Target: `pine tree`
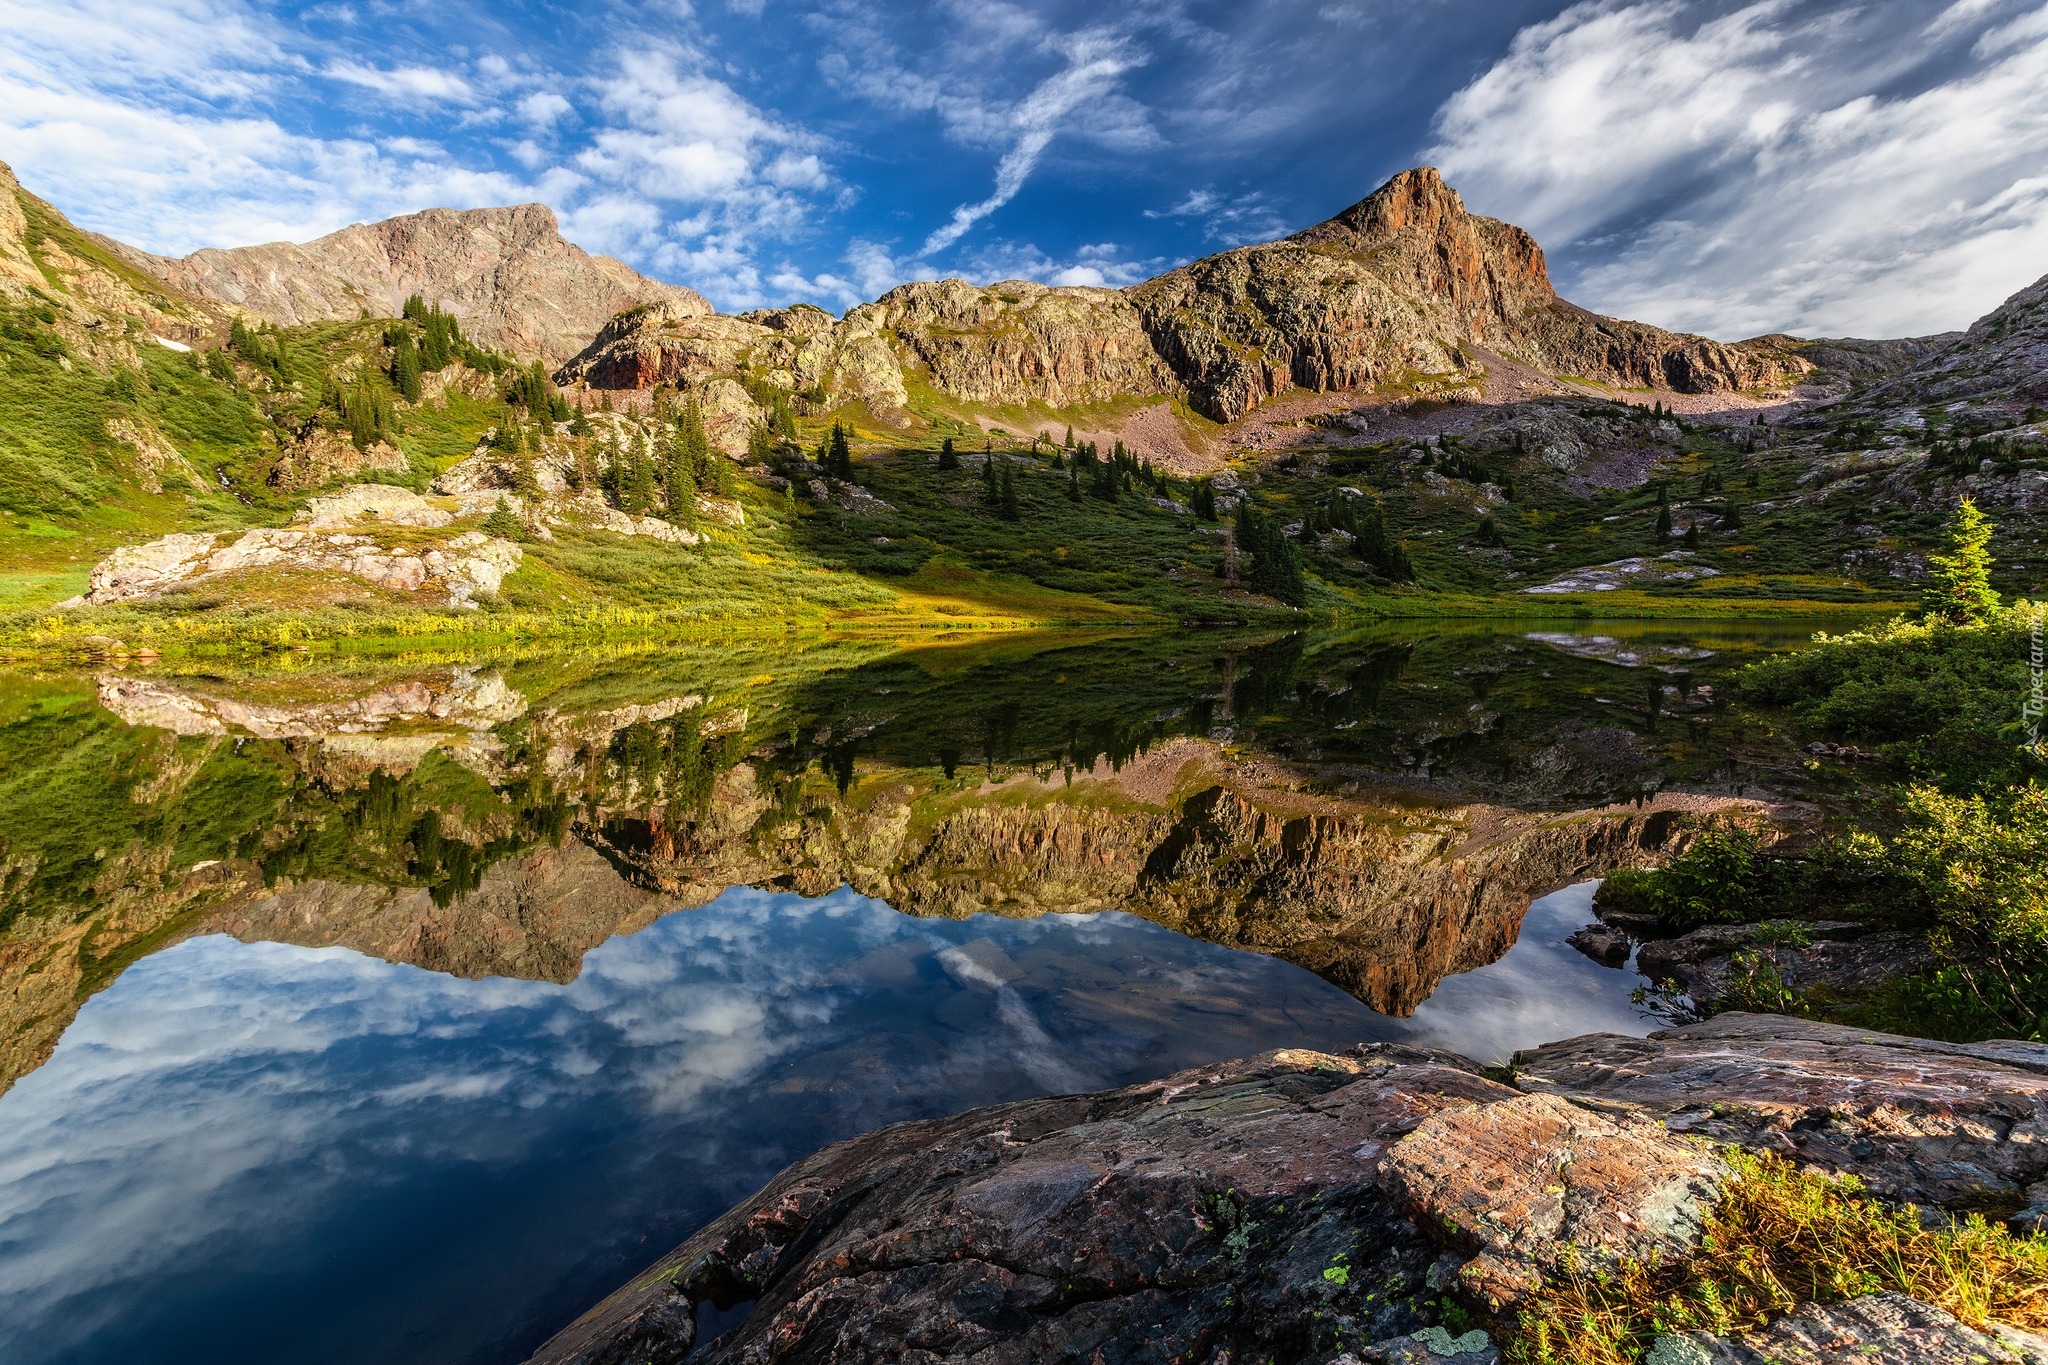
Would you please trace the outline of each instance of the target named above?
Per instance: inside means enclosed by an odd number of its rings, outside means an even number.
[[[949,436],[943,439],[938,458],[937,468],[942,471],[958,470],[961,466],[954,439]]]
[[[578,440],[574,446],[573,459],[569,477],[575,491],[579,493],[586,493],[596,490],[599,485],[599,473],[593,450],[588,440]]]
[[[624,510],[637,515],[647,514],[656,506],[658,494],[655,470],[651,459],[643,446],[636,444],[631,453]]]
[[[421,396],[422,360],[409,329],[400,330],[393,352],[391,375],[394,387],[409,402],[418,403]]]
[[[1682,539],[1682,544],[1686,550],[1698,550],[1700,543],[1697,520],[1689,522],[1688,527]]]
[[[680,452],[666,463],[663,493],[669,521],[686,526],[694,524],[697,481],[689,469],[687,457]]]
[[[1673,523],[1670,509],[1668,505],[1661,505],[1655,527],[1655,533],[1660,540],[1669,540],[1673,530]]]
[[[1070,501],[1079,503],[1083,497],[1077,468],[1070,468],[1067,486],[1067,495]]]
[[[703,420],[701,407],[694,398],[685,403],[678,419],[678,443],[679,455],[687,464],[689,472],[696,481],[705,482],[711,470],[713,451]]]
[[[835,421],[829,437],[829,460],[826,466],[829,472],[846,482],[854,482],[854,473],[847,431],[839,422]]]
[[[1240,510],[1236,529],[1239,546],[1249,560],[1247,579],[1254,589],[1289,605],[1300,606],[1306,598],[1306,582],[1298,550],[1273,519],[1263,513],[1253,504],[1246,502]]]
[[[1923,591],[1922,604],[1929,618],[1967,625],[1982,620],[1999,606],[1999,596],[1989,583],[1992,560],[1988,546],[1995,527],[1969,497],[1963,497],[1947,527],[1948,553],[1929,556],[1930,576]]]
[[[999,513],[1002,519],[1013,522],[1019,520],[1021,515],[1020,505],[1014,477],[1014,467],[1011,461],[1005,461],[1000,484],[999,505]]]
[[[1071,450],[1075,447],[1073,428],[1069,425],[1066,429],[1062,445],[1063,450]]]
[[[539,501],[541,492],[536,465],[532,452],[523,441],[516,453],[513,476],[514,489],[530,507]]]

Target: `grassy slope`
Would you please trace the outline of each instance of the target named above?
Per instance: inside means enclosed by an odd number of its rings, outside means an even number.
[[[284,383],[270,383],[238,360],[236,383],[218,380],[193,358],[144,344],[141,373],[104,372],[64,355],[52,332],[21,312],[0,336],[0,611],[0,637],[36,649],[95,632],[151,645],[277,645],[332,638],[522,635],[621,629],[770,628],[831,622],[875,628],[1138,620],[1284,620],[1281,608],[1221,583],[1222,531],[1129,494],[1114,503],[1067,496],[1066,475],[1013,441],[1021,517],[1005,522],[984,504],[976,470],[937,471],[931,454],[941,436],[970,430],[960,412],[932,407],[916,437],[870,431],[858,443],[861,482],[894,510],[850,513],[739,481],[750,522],[692,549],[576,532],[536,546],[489,611],[455,616],[368,588],[283,575],[151,604],[53,618],[32,609],[80,590],[86,570],[111,547],[179,530],[226,530],[285,522],[305,490],[285,496],[263,484],[278,438],[312,416],[325,374],[360,372],[382,387],[381,323],[366,321],[297,328],[282,334]],[[1670,549],[1651,532],[1658,504],[1647,488],[1579,497],[1527,461],[1479,448],[1478,457],[1515,470],[1519,499],[1494,515],[1505,547],[1481,548],[1470,483],[1429,482],[1396,446],[1311,453],[1295,470],[1244,470],[1260,503],[1286,521],[1302,518],[1338,486],[1373,487],[1416,560],[1417,583],[1400,587],[1375,578],[1356,557],[1305,546],[1314,612],[1343,615],[1705,615],[1877,608],[1892,594],[1844,579],[1801,515],[1759,516],[1734,535],[1708,535],[1699,558],[1723,573],[1696,583],[1569,598],[1520,596],[1514,589],[1573,567]],[[445,406],[404,412],[398,442],[412,462],[409,472],[371,476],[421,489],[509,411],[500,403],[453,396]],[[1742,502],[1791,489],[1804,466],[1790,453],[1754,455],[1696,432],[1659,472],[1680,489],[1711,473]],[[162,493],[145,492],[135,455],[107,434],[110,419],[161,431],[198,477],[167,470]]]

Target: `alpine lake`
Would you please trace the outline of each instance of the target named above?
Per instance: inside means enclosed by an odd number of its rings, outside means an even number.
[[[1569,948],[1604,868],[1643,857],[1683,819],[1733,803],[1793,801],[1809,777],[1789,736],[1730,697],[1733,669],[1808,638],[1808,623],[1418,622],[1323,635],[1152,634],[612,645],[375,659],[295,654],[258,666],[128,661],[0,670],[0,1358],[18,1365],[215,1362],[512,1362],[794,1159],[865,1129],[999,1101],[1119,1086],[1258,1051],[1394,1041],[1503,1062],[1518,1048],[1581,1033],[1659,1028],[1639,976]]]

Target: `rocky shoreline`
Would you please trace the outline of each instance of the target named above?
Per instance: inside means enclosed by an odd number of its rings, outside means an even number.
[[[1549,1044],[1492,1071],[1457,1055],[1375,1043],[1339,1055],[1281,1050],[1110,1092],[1027,1101],[882,1129],[832,1146],[795,1165],[565,1329],[532,1357],[533,1365],[813,1361],[1248,1361],[1483,1365],[1502,1358],[1492,1335],[1566,1262],[1596,1270],[1691,1253],[1738,1150],[1784,1156],[1807,1168],[1856,1175],[1873,1197],[1934,1210],[2014,1208],[2013,1226],[2030,1229],[2048,1182],[2048,1047],[2022,1043],[1944,1044],[1768,1015],[1731,1014],[1638,1039],[1603,1033]],[[1649,1352],[1656,1365],[1754,1365],[1758,1362],[2048,1362],[2048,1341],[1996,1324],[1982,1332],[1925,1303],[1890,1292],[1802,1308],[1746,1335],[1670,1334]],[[700,1344],[699,1321],[733,1321],[739,1324]]]

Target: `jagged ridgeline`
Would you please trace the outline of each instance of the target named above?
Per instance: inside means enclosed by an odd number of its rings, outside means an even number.
[[[2040,284],[1961,335],[1880,342],[1766,337],[1730,344],[1597,315],[1559,298],[1529,234],[1477,214],[1427,168],[1402,173],[1337,217],[1280,241],[1225,251],[1127,289],[913,282],[837,318],[808,305],[736,315],[565,242],[545,207],[423,212],[315,240],[158,257],[79,229],[7,175],[0,189],[0,524],[0,605],[23,608],[0,633],[28,648],[101,633],[164,645],[465,628],[448,610],[488,608],[500,627],[537,630],[728,619],[1255,620],[1295,611],[1437,611],[1500,597],[1602,591],[1606,610],[1711,610],[1734,601],[1880,606],[1909,595],[1946,511],[1966,492],[2001,526],[2001,587],[2028,586],[2048,358]],[[56,618],[59,602],[104,610]]]

